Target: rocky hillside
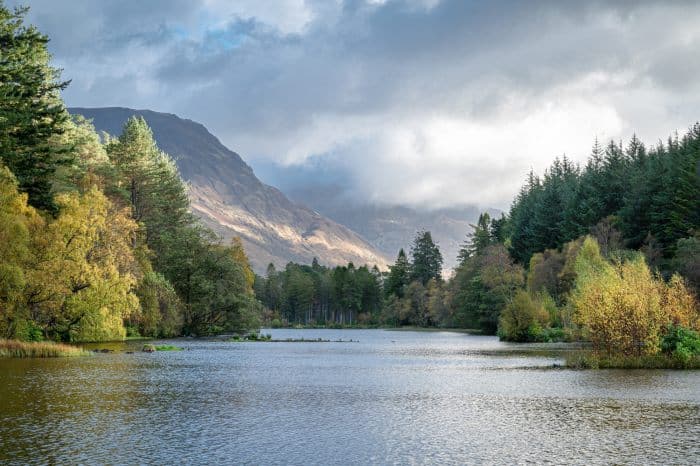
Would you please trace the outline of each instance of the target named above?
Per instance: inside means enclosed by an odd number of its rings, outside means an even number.
[[[175,159],[182,175],[189,183],[193,211],[208,225],[227,240],[236,235],[241,237],[255,269],[260,274],[270,262],[283,267],[289,260],[309,264],[315,256],[322,263],[332,265],[348,263],[376,265],[384,269],[387,264],[386,257],[355,232],[298,203],[292,202],[278,190],[261,182],[240,156],[226,147],[201,124],[171,114],[115,107],[111,108],[71,108],[69,112],[91,118],[97,130],[118,136],[125,121],[132,115],[141,115],[151,127],[159,147]]]

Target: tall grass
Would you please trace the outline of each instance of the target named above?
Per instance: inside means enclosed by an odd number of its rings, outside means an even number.
[[[12,340],[0,339],[0,357],[25,358],[42,358],[82,356],[89,355],[90,353],[78,347],[57,343],[49,342],[24,342],[16,340]]]
[[[700,355],[695,355],[687,359],[682,359],[664,354],[660,354],[639,356],[632,356],[610,355],[598,354],[592,351],[580,351],[569,354],[566,359],[566,366],[573,369],[685,369],[700,369]]]

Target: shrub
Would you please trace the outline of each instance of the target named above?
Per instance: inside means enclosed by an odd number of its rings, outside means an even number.
[[[271,321],[270,326],[273,328],[279,328],[283,327],[283,325],[282,321],[278,318],[275,318]]]
[[[575,320],[584,327],[595,349],[611,355],[638,356],[654,355],[660,351],[659,344],[665,328],[669,324],[680,324],[692,328],[700,326],[697,301],[688,290],[680,276],[674,276],[667,285],[661,278],[653,276],[640,253],[623,262],[612,264],[603,259],[594,240],[589,237],[584,242],[576,262],[577,280],[571,303],[575,309]]]
[[[690,329],[672,324],[668,326],[666,334],[663,337],[661,343],[661,350],[666,354],[671,356],[675,359],[682,363],[687,363],[695,356],[700,355],[700,335],[696,332]]]
[[[545,341],[543,328],[547,326],[549,322],[549,314],[542,304],[539,300],[534,300],[528,292],[521,290],[516,293],[512,301],[503,309],[499,318],[498,336],[503,340],[524,342],[525,341]]]
[[[653,354],[658,351],[660,327],[663,317],[658,285],[651,274],[642,257],[614,266],[606,261],[601,255],[596,242],[592,237],[586,237],[576,262],[576,270],[577,274],[576,287],[571,297],[571,302],[576,310],[575,320],[587,329],[588,335],[596,350],[601,350],[609,354],[618,353],[626,355],[636,355]]]
[[[135,320],[136,334],[152,337],[172,337],[181,333],[183,325],[183,306],[172,285],[167,279],[160,274],[153,272],[146,272],[135,290],[140,302],[140,311],[133,320]],[[130,331],[127,327],[127,337]]]
[[[664,354],[643,355],[639,356],[611,355],[607,355],[589,351],[582,351],[569,354],[566,359],[566,366],[575,369],[672,369],[700,369],[700,356],[695,355],[686,360],[681,360],[675,357],[670,357]]]

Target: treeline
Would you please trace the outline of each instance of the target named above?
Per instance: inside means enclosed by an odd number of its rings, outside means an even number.
[[[666,353],[674,356],[680,366],[700,355],[700,310],[696,297],[700,287],[700,125],[695,123],[683,137],[674,136],[649,151],[635,136],[626,147],[612,142],[603,149],[596,140],[588,163],[582,169],[566,158],[556,159],[541,179],[531,172],[507,215],[495,220],[483,213],[460,254],[460,264],[450,285],[455,323],[467,326],[478,325],[484,332],[496,332],[504,339],[518,341],[589,340],[601,354],[629,357],[649,357]]]
[[[266,307],[266,323],[275,326],[300,324],[304,325],[353,326],[391,326],[410,325],[425,326],[436,325],[440,320],[436,313],[426,307],[430,301],[429,296],[440,290],[442,257],[429,232],[419,232],[411,250],[412,262],[401,249],[397,263],[389,273],[379,271],[377,267],[356,267],[352,264],[331,268],[320,265],[315,258],[311,266],[290,263],[280,272],[270,263],[265,277],[257,276],[255,282],[256,295]]]
[[[51,66],[47,48],[48,37],[22,22],[27,9],[9,10],[0,4],[0,219],[0,337],[27,340],[94,341],[123,339],[127,334],[149,336],[201,335],[257,327],[261,306],[252,293],[254,276],[239,240],[226,247],[190,214],[187,190],[172,159],[157,148],[150,129],[142,118],[130,118],[119,137],[98,136],[89,121],[68,115],[59,93],[68,85]]]
[[[509,217],[509,250],[518,263],[527,264],[533,254],[550,249],[559,249],[566,243],[587,234],[595,234],[606,252],[610,250],[627,249],[643,250],[650,264],[666,273],[683,270],[696,285],[698,277],[684,261],[688,256],[685,252],[697,239],[696,234],[700,225],[700,183],[699,179],[700,135],[700,124],[694,124],[682,138],[677,135],[649,150],[634,136],[626,147],[611,141],[604,149],[596,140],[587,164],[582,170],[565,157],[556,160],[541,178],[531,173],[512,206]]]
[[[342,313],[350,309],[360,323],[394,326],[406,325],[471,328],[512,341],[590,340],[598,350],[611,354],[646,356],[665,352],[682,358],[700,355],[700,311],[696,297],[700,289],[700,124],[693,125],[683,137],[675,136],[649,150],[634,136],[627,147],[611,142],[603,149],[596,140],[589,160],[583,169],[566,158],[556,159],[541,178],[531,172],[507,215],[495,218],[482,214],[459,252],[458,266],[448,281],[441,278],[442,257],[429,232],[419,232],[408,256],[402,250],[388,273],[346,267],[372,277],[368,289],[335,280],[336,272],[315,265],[310,267],[289,264],[284,273],[269,273],[267,279],[259,279],[258,295],[282,323],[351,323]],[[297,308],[299,290],[307,289],[302,308]],[[331,309],[330,319],[322,310]],[[307,315],[297,309],[311,309]]]
[[[352,264],[330,268],[320,265],[315,259],[311,266],[288,263],[284,270],[278,271],[270,263],[265,277],[256,277],[255,286],[256,295],[267,308],[266,320],[272,327],[292,324],[315,325],[368,325],[376,322],[376,314],[381,308],[382,303],[381,288],[381,274],[376,267],[370,269],[366,266],[356,267]]]

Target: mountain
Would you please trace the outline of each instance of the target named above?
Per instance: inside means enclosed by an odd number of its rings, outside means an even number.
[[[314,209],[323,215],[357,232],[371,244],[393,260],[401,247],[408,252],[417,231],[424,230],[430,231],[434,240],[439,246],[442,253],[446,271],[457,266],[457,255],[468,234],[473,229],[470,225],[476,223],[480,213],[486,210],[491,216],[500,216],[501,212],[496,209],[482,209],[476,206],[434,209],[425,209],[402,206],[386,206],[362,203],[353,203],[337,189],[330,185],[286,190],[289,197]]]
[[[116,107],[104,108],[69,108],[70,112],[91,119],[96,129],[114,135],[119,135],[126,120],[133,115],[142,116],[150,126],[159,147],[174,158],[183,177],[189,184],[192,209],[206,224],[226,240],[240,235],[254,269],[261,274],[270,261],[280,268],[290,261],[310,263],[315,256],[323,264],[335,265],[348,263],[376,265],[382,269],[387,267],[387,257],[355,232],[288,198],[278,190],[261,182],[239,155],[226,147],[201,124],[171,114]]]

